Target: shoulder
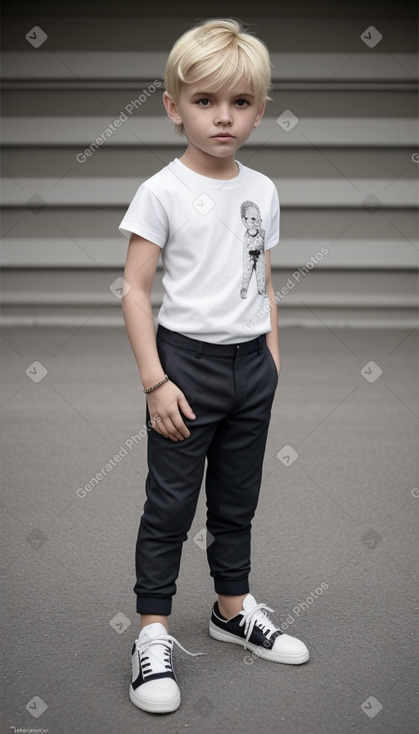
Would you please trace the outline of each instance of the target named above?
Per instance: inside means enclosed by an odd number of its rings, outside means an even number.
[[[169,206],[174,196],[173,174],[168,171],[168,165],[166,167],[140,182],[133,199],[133,204],[144,207],[150,207],[151,210],[156,211],[165,212]]]
[[[165,167],[154,174],[150,177],[144,180],[141,185],[143,187],[155,194],[164,191],[173,187],[172,179],[173,177],[169,170],[169,166],[165,166]]]

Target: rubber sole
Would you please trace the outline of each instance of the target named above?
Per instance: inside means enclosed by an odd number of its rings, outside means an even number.
[[[252,652],[257,656],[272,662],[297,665],[308,661],[309,657],[308,650],[297,654],[275,653],[260,646],[254,645],[253,643],[247,642],[246,648]],[[209,627],[209,633],[211,637],[220,641],[238,645],[244,648],[245,644],[245,640],[237,637],[237,636],[229,632],[222,630],[216,626],[211,621]]]
[[[130,684],[129,694],[131,702],[138,708],[150,713],[161,714],[170,713],[175,711],[179,708],[181,701],[180,693],[174,701],[167,703],[158,703],[141,699],[136,695],[131,685]]]

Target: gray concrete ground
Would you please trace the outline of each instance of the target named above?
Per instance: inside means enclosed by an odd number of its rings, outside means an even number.
[[[252,593],[275,610],[273,618],[307,643],[312,657],[304,666],[277,665],[249,656],[241,648],[212,641],[207,632],[211,606],[215,597],[204,550],[194,539],[206,521],[204,491],[184,552],[170,630],[189,651],[206,653],[194,659],[176,649],[175,660],[183,701],[177,713],[158,717],[138,711],[128,699],[131,645],[139,630],[133,591],[135,538],[144,500],[146,440],[132,441],[144,423],[144,404],[134,360],[124,328],[3,328],[2,359],[3,546],[1,555],[3,590],[3,731],[40,731],[55,734],[205,733],[210,732],[320,734],[356,732],[403,733],[418,731],[414,697],[417,651],[413,618],[417,584],[414,549],[418,504],[416,424],[416,333],[410,331],[284,327],[280,332],[282,367],[267,449],[260,502],[253,526]],[[109,467],[91,490],[78,493],[107,463]]]

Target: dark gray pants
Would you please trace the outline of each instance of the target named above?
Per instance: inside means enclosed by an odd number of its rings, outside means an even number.
[[[206,484],[208,541],[206,551],[216,594],[241,595],[249,591],[251,521],[256,510],[260,488],[264,455],[273,399],[278,380],[276,365],[266,344],[265,336],[237,345],[216,345],[193,340],[159,326],[157,333],[157,346],[163,369],[184,394],[196,416],[195,420],[184,419],[191,435],[183,441],[173,442],[150,429],[147,446],[148,472],[146,483],[146,500],[139,528],[136,549],[136,580],[137,612],[144,614],[170,614],[180,565],[182,545],[193,522],[207,458]]]

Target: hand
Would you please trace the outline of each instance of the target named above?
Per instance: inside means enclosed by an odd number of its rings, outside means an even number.
[[[175,442],[182,441],[190,436],[190,432],[184,422],[180,413],[180,409],[185,417],[194,420],[196,417],[185,397],[181,391],[174,383],[169,381],[151,393],[147,395],[147,401],[150,417],[155,422],[153,428],[163,436]]]

